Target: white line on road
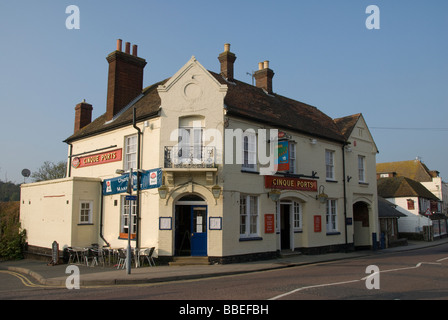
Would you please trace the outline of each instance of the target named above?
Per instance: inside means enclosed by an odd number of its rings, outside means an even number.
[[[371,274],[359,280],[352,280],[340,282],[324,284],[310,286],[298,288],[294,290],[285,293],[274,297],[267,300],[277,300],[284,297],[295,293],[301,291],[314,288],[333,286],[341,285],[345,284],[358,282],[362,281],[366,281],[369,277],[371,277],[376,274],[375,272],[375,274]],[[381,270],[380,273],[394,272],[399,271],[414,269],[420,268],[423,264],[437,265],[441,265],[440,261],[448,259],[448,256],[447,258],[441,259],[436,262],[421,262],[411,267],[397,268],[395,269]]]

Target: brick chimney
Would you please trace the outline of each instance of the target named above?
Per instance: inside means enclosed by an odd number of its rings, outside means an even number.
[[[84,99],[82,102],[76,105],[75,110],[75,118],[74,133],[76,133],[80,130],[87,125],[91,123],[92,117],[92,112],[93,108],[91,104],[88,104]]]
[[[131,43],[126,42],[125,47],[125,52],[122,52],[122,39],[117,39],[117,50],[108,55],[106,58],[109,64],[107,102],[106,121],[110,121],[119,112],[142,92],[143,86],[143,71],[147,60],[137,57],[137,45],[134,45],[132,55],[130,52]]]
[[[236,57],[234,53],[230,52],[230,44],[226,43],[224,46],[224,52],[219,55],[218,58],[220,62],[221,66],[221,75],[228,81],[233,81],[234,79],[234,63],[236,59]]]
[[[259,62],[259,70],[258,70],[254,73],[254,77],[256,81],[256,87],[261,88],[262,88],[268,92],[269,94],[273,93],[272,80],[274,76],[274,72],[269,67],[269,61]]]

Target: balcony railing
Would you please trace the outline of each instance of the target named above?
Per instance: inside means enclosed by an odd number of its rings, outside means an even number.
[[[165,146],[164,153],[164,168],[215,168],[215,147],[193,146]]]

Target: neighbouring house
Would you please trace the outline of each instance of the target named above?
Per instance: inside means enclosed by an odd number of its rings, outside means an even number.
[[[418,158],[414,160],[381,163],[377,163],[376,167],[377,173],[377,178],[400,176],[404,176],[419,182],[431,192],[439,199],[439,203],[433,202],[433,206],[437,206],[437,208],[432,208],[432,212],[439,212],[448,216],[448,184],[441,179],[439,171],[435,170],[429,170],[427,166]]]
[[[433,204],[439,202],[439,199],[419,182],[409,178],[401,176],[402,177],[391,177],[378,179],[378,195],[384,198],[397,206],[398,210],[407,216],[398,220],[399,229],[402,236],[411,239],[423,239],[429,241],[436,237],[446,236],[447,232],[447,223],[446,216],[439,212],[433,210],[438,207]]]
[[[49,248],[55,240],[61,247],[98,245],[123,248],[130,237],[133,247],[155,247],[158,262],[168,262],[179,256],[207,257],[210,263],[226,263],[276,257],[281,252],[321,253],[343,251],[357,247],[377,247],[379,232],[376,168],[377,148],[362,114],[335,119],[331,118],[315,107],[275,93],[273,83],[274,72],[267,61],[259,63],[259,70],[254,73],[255,85],[251,85],[234,78],[235,55],[227,43],[219,56],[220,72],[208,71],[194,56],[169,79],[143,87],[143,70],[148,62],[137,55],[137,46],[126,43],[125,52],[119,39],[116,51],[107,56],[109,67],[105,113],[92,121],[92,106],[84,100],[75,107],[74,133],[65,139],[68,146],[68,167],[67,178],[48,182],[23,184],[21,188],[21,223],[27,229],[29,249]]]

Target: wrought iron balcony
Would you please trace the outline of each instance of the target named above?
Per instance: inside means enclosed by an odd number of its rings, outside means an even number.
[[[164,168],[215,168],[215,147],[193,146],[165,146],[164,151]]]

